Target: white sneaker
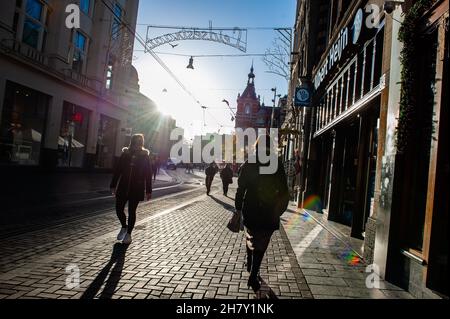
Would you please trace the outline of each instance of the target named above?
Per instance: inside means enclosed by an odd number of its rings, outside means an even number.
[[[127,233],[127,228],[121,228],[121,229],[118,235],[117,234],[117,239],[118,241],[122,241],[125,237]]]
[[[131,235],[127,233],[122,241],[122,244],[124,244],[128,245],[132,243],[132,239]]]

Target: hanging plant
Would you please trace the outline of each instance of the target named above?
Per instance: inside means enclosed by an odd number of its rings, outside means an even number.
[[[403,43],[403,48],[400,54],[400,60],[402,65],[401,80],[401,90],[400,107],[398,123],[396,131],[396,143],[398,153],[403,154],[406,149],[410,135],[414,128],[414,117],[417,105],[414,96],[414,84],[418,77],[416,67],[418,36],[419,36],[418,29],[419,21],[427,10],[432,7],[436,0],[417,0],[406,14],[403,22],[399,31],[399,35],[398,40]]]

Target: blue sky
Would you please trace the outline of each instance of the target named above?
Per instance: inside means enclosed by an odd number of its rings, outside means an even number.
[[[194,64],[195,70],[186,69],[190,58],[170,55],[158,55],[172,71],[195,96],[201,103],[209,108],[204,121],[202,108],[178,86],[175,82],[149,54],[138,51],[143,46],[136,44],[135,58],[133,63],[139,72],[141,91],[156,102],[161,112],[172,115],[177,121],[178,126],[183,127],[188,138],[207,132],[217,132],[220,128],[222,133],[229,133],[234,125],[231,119],[230,112],[221,101],[227,98],[232,107],[236,107],[237,95],[245,89],[248,74],[253,60],[255,69],[257,94],[269,105],[274,96],[270,89],[276,86],[280,94],[287,94],[287,82],[281,77],[267,73],[268,69],[263,62],[261,57],[235,57],[195,58]],[[294,27],[296,0],[269,1],[245,0],[183,0],[140,0],[137,32],[145,38],[147,31],[145,24],[198,27],[207,28],[211,20],[214,27],[269,27]],[[155,48],[155,52],[195,55],[226,54],[242,54],[239,50],[218,43],[203,41],[180,41],[175,49],[168,44]],[[277,34],[274,30],[250,30],[248,32],[247,53],[264,53],[271,45]],[[151,38],[177,30],[157,29],[150,29]],[[166,89],[167,93],[162,92]]]

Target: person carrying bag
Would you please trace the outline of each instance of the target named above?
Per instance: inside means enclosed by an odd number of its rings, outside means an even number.
[[[250,274],[248,282],[248,286],[253,288],[254,291],[258,291],[261,286],[259,273],[262,261],[271,239],[272,234],[280,228],[280,217],[287,209],[289,202],[289,193],[286,175],[280,159],[276,173],[272,174],[261,174],[260,169],[264,164],[260,163],[258,157],[255,163],[245,162],[240,170],[238,181],[238,187],[235,202],[236,212],[237,216],[232,217],[237,219],[241,213],[246,230],[247,254],[247,270]],[[270,136],[262,136],[258,140],[256,147],[257,155],[261,138],[266,138],[266,145],[270,145]]]

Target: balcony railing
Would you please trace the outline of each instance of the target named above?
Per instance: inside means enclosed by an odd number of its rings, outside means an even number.
[[[0,42],[0,46],[3,51],[8,54],[13,54],[30,62],[40,65],[48,67],[48,58],[45,54],[26,44],[22,42],[18,41],[14,39],[2,39]]]
[[[58,70],[49,65],[49,56],[22,42],[12,39],[2,39],[0,42],[0,51],[33,64],[42,69],[53,74],[63,80],[68,81],[85,88],[94,91],[99,94],[102,94],[103,88],[102,82],[97,80],[92,79],[71,69]]]
[[[62,72],[66,81],[71,81],[81,86],[95,91],[98,93],[102,93],[102,84],[100,81],[92,79],[71,69],[63,69]]]

